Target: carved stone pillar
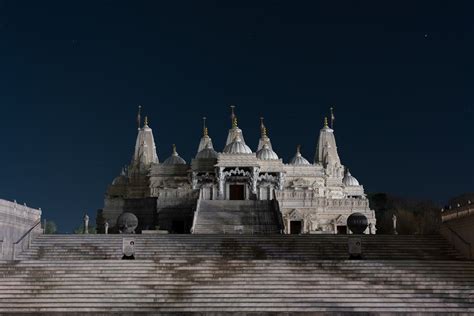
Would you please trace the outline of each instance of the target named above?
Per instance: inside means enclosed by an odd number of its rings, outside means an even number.
[[[252,168],[251,183],[251,189],[253,194],[257,194],[257,183],[259,172],[259,168],[255,167]]]
[[[285,174],[283,173],[279,173],[278,182],[278,190],[283,190],[284,188]]]
[[[197,189],[198,180],[197,176],[197,172],[192,172],[192,176],[191,180],[192,188],[193,190]]]
[[[218,193],[219,199],[224,199],[224,192],[225,180],[225,176],[223,171],[224,169],[223,167],[219,167],[217,174],[218,176]]]

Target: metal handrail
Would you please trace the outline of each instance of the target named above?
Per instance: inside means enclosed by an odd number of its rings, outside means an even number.
[[[28,236],[28,248],[29,248],[31,241],[31,233],[37,226],[41,224],[41,220],[38,221],[38,222],[34,224],[31,228],[22,235],[17,241],[12,244],[12,257],[14,261],[15,259],[15,248],[19,243],[23,241],[24,238]]]
[[[472,259],[472,245],[469,241],[465,240],[462,236],[453,229],[446,223],[443,223],[444,228],[445,227],[455,236],[463,243],[464,243],[464,245],[468,247],[469,251],[469,259]]]

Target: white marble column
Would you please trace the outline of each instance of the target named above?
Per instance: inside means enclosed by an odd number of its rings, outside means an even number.
[[[224,168],[223,167],[219,167],[218,172],[218,191],[219,199],[223,200],[224,198],[224,192],[225,178],[224,171],[223,173]]]

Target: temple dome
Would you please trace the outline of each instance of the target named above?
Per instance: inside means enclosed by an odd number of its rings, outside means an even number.
[[[173,150],[172,155],[163,162],[163,165],[181,165],[186,164],[186,161],[182,158],[179,155],[176,150],[176,146],[174,144],[173,146]]]
[[[351,175],[351,174],[348,169],[342,181],[345,186],[359,186],[359,183],[357,179]]]
[[[278,160],[279,158],[277,154],[273,151],[267,143],[265,143],[261,149],[257,151],[256,155],[258,159],[265,160]]]
[[[300,146],[298,146],[297,149],[297,151],[294,157],[291,159],[290,164],[293,165],[310,165],[309,161],[302,156],[300,152]]]
[[[217,152],[211,147],[209,143],[207,143],[205,148],[198,152],[196,156],[196,159],[213,159],[217,158]]]
[[[224,153],[233,154],[251,154],[252,152],[250,148],[244,143],[242,141],[239,134],[234,138],[232,142],[225,146],[225,147],[223,151]]]

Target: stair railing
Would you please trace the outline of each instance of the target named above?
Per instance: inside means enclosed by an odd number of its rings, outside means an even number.
[[[200,198],[197,200],[196,207],[193,218],[193,223],[191,229],[191,233],[194,233],[194,231],[198,215],[199,210],[200,208],[201,200]]]
[[[473,258],[472,253],[472,247],[471,243],[466,240],[461,236],[445,222],[441,227],[441,233],[446,237],[444,238],[448,239],[453,246],[470,260],[474,259]],[[447,229],[442,229],[445,228]]]
[[[16,260],[16,250],[19,244],[20,246],[20,251],[24,251],[25,249],[24,245],[26,244],[27,245],[26,249],[30,248],[32,237],[32,233],[35,228],[39,225],[41,224],[41,220],[36,223],[26,232],[15,242],[12,245],[12,260]]]

